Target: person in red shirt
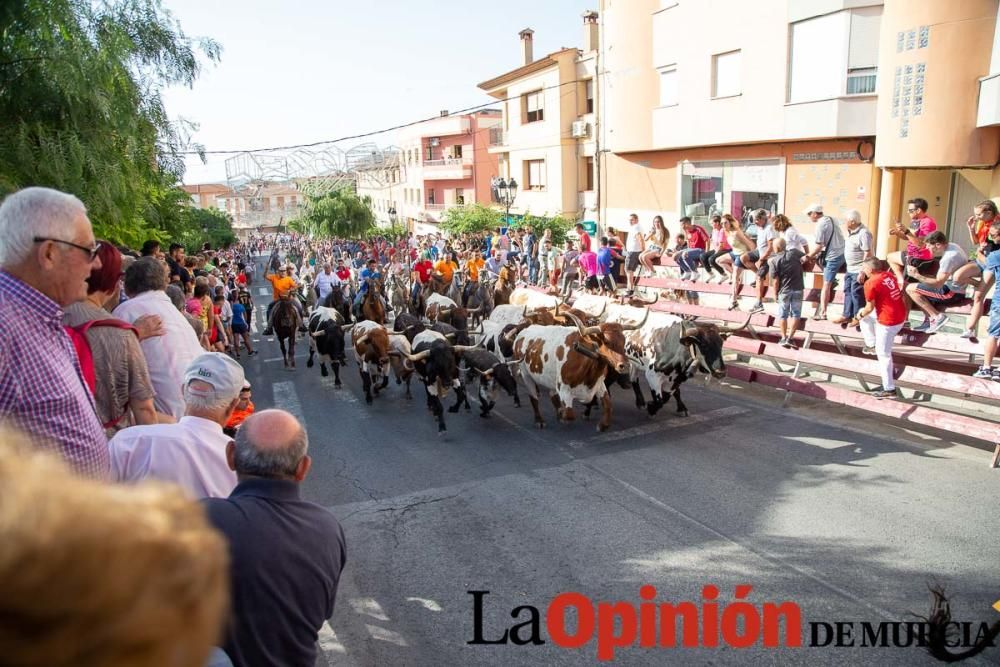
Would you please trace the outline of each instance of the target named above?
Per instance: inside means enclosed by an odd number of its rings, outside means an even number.
[[[430,258],[430,253],[425,251],[421,256],[419,261],[413,263],[413,284],[411,292],[411,301],[416,304],[420,291],[424,285],[428,284],[434,270],[434,266]]]
[[[580,252],[591,252],[591,238],[585,229],[582,223],[576,223],[575,228],[579,238],[578,244]]]
[[[859,277],[864,281],[864,292],[867,303],[863,310],[857,315],[865,341],[864,354],[877,356],[881,373],[882,385],[874,389],[871,395],[877,398],[896,398],[892,353],[893,339],[907,322],[908,310],[899,281],[886,261],[872,257],[864,260]]]
[[[337,261],[335,273],[342,282],[343,283],[348,283],[351,277],[350,270],[344,263],[344,259],[338,259]]]

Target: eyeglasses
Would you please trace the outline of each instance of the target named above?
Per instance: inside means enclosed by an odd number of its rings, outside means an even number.
[[[84,246],[65,240],[46,237],[33,237],[33,243],[51,242],[64,244],[80,250],[87,253],[89,261],[93,262],[96,258],[102,246],[100,242],[95,243],[93,247]]]
[[[919,209],[913,208],[908,208],[908,212],[911,213],[913,213],[917,211]]]

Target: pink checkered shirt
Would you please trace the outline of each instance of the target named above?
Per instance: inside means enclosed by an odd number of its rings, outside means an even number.
[[[110,473],[109,451],[105,433],[96,415],[93,399],[84,381],[73,345],[62,325],[63,312],[59,305],[42,293],[6,272],[0,269],[0,420],[27,434],[40,446],[57,450],[71,466],[82,474],[108,480]]]

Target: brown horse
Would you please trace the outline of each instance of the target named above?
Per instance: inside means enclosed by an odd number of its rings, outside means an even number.
[[[384,325],[386,322],[386,312],[381,297],[382,285],[380,280],[376,279],[368,279],[367,284],[367,289],[363,300],[361,304],[361,313],[365,319]]]
[[[512,273],[507,266],[500,267],[500,270],[494,288],[494,292],[493,296],[494,306],[508,304],[511,293],[513,289]]]
[[[274,329],[281,350],[285,368],[295,369],[295,359],[294,359],[297,330],[301,323],[301,319],[291,300],[287,297],[283,297],[275,304],[273,316]]]

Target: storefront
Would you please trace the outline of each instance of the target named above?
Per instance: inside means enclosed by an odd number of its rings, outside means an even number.
[[[784,192],[784,165],[781,159],[762,159],[758,160],[737,160],[694,162],[687,160],[681,161],[681,211],[696,223],[706,225],[712,215],[728,213],[741,220],[747,219],[747,212],[760,208],[776,212],[781,209]]]

